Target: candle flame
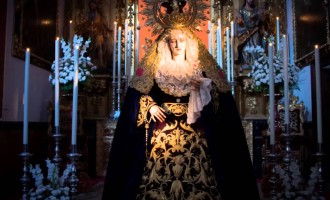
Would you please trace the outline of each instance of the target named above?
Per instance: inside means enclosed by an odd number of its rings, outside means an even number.
[[[26,51],[29,52],[30,50],[30,48],[27,48]]]
[[[318,45],[315,45],[316,50],[318,47]]]

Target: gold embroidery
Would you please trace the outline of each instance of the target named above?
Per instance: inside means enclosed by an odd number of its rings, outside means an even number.
[[[175,123],[167,124],[161,129],[154,130],[150,143],[152,148],[145,167],[141,185],[140,185],[137,199],[173,199],[177,200],[186,199],[213,199],[217,200],[221,199],[219,192],[217,189],[217,183],[210,162],[211,162],[206,151],[208,150],[206,139],[201,132],[195,130],[183,120],[175,120]]]
[[[156,104],[153,100],[149,95],[145,95],[141,96],[139,104],[140,106],[139,112],[137,120],[137,125],[138,127],[142,125],[144,123],[148,121],[147,118],[150,107]],[[147,126],[149,125],[147,124],[146,124]]]
[[[188,104],[186,103],[164,103],[162,106],[165,110],[167,114],[173,113],[176,116],[182,116],[182,115],[187,113],[188,108]]]

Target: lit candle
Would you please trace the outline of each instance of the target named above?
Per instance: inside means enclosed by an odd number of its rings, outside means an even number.
[[[274,78],[273,59],[273,44],[271,43],[269,43],[268,50],[268,56],[269,74],[269,122],[270,140],[270,144],[273,145],[275,144],[275,113],[274,108],[275,104],[274,93]]]
[[[76,48],[74,50],[74,75],[73,90],[73,94],[72,113],[72,137],[71,139],[72,143],[70,144],[75,145],[76,145],[77,135],[77,117],[78,99],[78,77],[79,61],[79,57],[78,59],[79,53],[79,48],[77,45]]]
[[[136,37],[135,52],[135,68],[137,68],[139,60],[139,54],[140,38],[140,28],[139,21],[137,21],[136,28]]]
[[[69,40],[72,45],[73,43],[73,22],[71,19],[69,22]]]
[[[127,78],[127,67],[128,63],[127,56],[128,51],[127,53],[128,47],[128,21],[129,20],[125,19],[125,23],[124,38],[125,42],[123,43],[125,44],[124,47],[124,66],[125,64],[124,69],[124,76],[125,74]]]
[[[114,27],[113,32],[114,36],[113,34],[114,39],[113,44],[113,75],[112,73],[113,77],[113,83],[115,83],[116,67],[116,50],[117,34],[117,22],[114,22]]]
[[[211,23],[212,22],[208,21],[208,49],[210,54],[212,54],[212,36]]]
[[[227,58],[227,79],[230,83],[231,80],[230,75],[231,74],[230,67],[230,38],[229,27],[226,27],[226,42]]]
[[[55,127],[59,127],[59,38],[57,37],[55,41]]]
[[[278,55],[280,48],[280,28],[279,17],[276,17],[276,49],[277,55]]]
[[[23,132],[23,144],[26,145],[28,144],[28,100],[29,90],[28,92],[29,86],[29,76],[30,58],[30,49],[28,48],[26,49],[25,58],[25,68],[24,85],[24,107]]]
[[[284,73],[284,97],[285,105],[285,124],[289,124],[290,123],[289,114],[290,113],[289,108],[289,101],[290,103],[289,94],[289,77],[288,60],[288,50],[287,39],[286,35],[283,35],[283,55]]]
[[[322,136],[322,121],[321,98],[321,85],[320,66],[320,58],[319,49],[318,45],[315,45],[315,71],[316,89],[316,104],[317,110],[317,140],[320,145],[323,141]]]
[[[217,50],[218,54],[218,63],[221,68],[222,68],[223,61],[222,60],[222,34],[221,20],[219,17],[218,21],[217,34],[217,39],[218,43],[217,47],[218,51]]]
[[[131,74],[132,74],[131,71],[131,66],[132,54],[131,56],[132,52],[132,32],[131,27],[129,27],[128,40],[128,59],[127,57],[128,63],[127,76],[128,82],[129,82]]]
[[[231,42],[230,46],[231,48],[231,52],[230,56],[231,54],[230,60],[231,58],[231,74],[232,90],[232,94],[234,94],[234,46],[235,48],[234,43],[234,23],[235,22],[231,21]]]
[[[118,30],[118,78],[117,76],[118,80],[117,82],[118,86],[118,111],[120,108],[120,88],[121,88],[120,86],[121,82],[120,84],[121,74],[121,28],[119,25]]]

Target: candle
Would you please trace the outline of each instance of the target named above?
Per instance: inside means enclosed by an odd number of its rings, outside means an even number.
[[[230,75],[231,74],[230,71],[230,42],[229,37],[230,39],[229,27],[226,27],[226,42],[227,58],[227,79],[230,83],[231,80]]]
[[[72,45],[73,43],[73,22],[71,19],[69,22],[69,40]]]
[[[55,41],[55,127],[59,127],[59,38],[57,37]]]
[[[128,70],[127,78],[128,82],[129,82],[131,74],[132,74],[131,69],[132,51],[132,31],[131,27],[129,27],[128,44],[128,59],[127,57],[128,63],[128,67],[127,72]]]
[[[30,49],[28,48],[26,49],[25,58],[25,68],[24,85],[24,107],[23,132],[23,144],[26,145],[28,144],[28,100],[29,90],[28,92],[29,86],[29,76],[30,58]]]
[[[116,49],[117,33],[117,22],[114,22],[113,37],[114,37],[113,46],[113,75],[112,73],[113,77],[113,84],[115,83],[116,67]]]
[[[124,69],[124,76],[125,74],[127,78],[127,68],[128,62],[127,58],[128,42],[128,21],[129,20],[125,19],[125,23],[124,38],[125,42],[124,45],[125,43],[124,50],[124,66],[125,64]]]
[[[317,114],[317,140],[320,145],[323,141],[322,136],[322,121],[321,98],[321,85],[320,66],[320,59],[319,48],[317,44],[315,47],[315,71],[316,89],[316,104],[317,110],[316,108]]]
[[[212,22],[208,21],[208,49],[210,54],[212,54],[212,33],[211,35],[212,32],[211,27],[211,23]]]
[[[234,23],[235,22],[231,21],[231,42],[230,46],[231,48],[231,52],[230,56],[231,54],[230,60],[231,58],[231,74],[232,90],[232,94],[234,94]]]
[[[117,76],[118,80],[117,82],[118,86],[118,103],[117,107],[118,109],[116,110],[120,110],[120,90],[121,86],[120,88],[121,71],[121,28],[119,25],[118,32],[118,78]]]
[[[279,54],[280,46],[280,30],[279,17],[276,17],[276,49],[277,55]]]
[[[78,58],[79,54],[79,46],[76,46],[75,50],[74,48],[74,75],[73,90],[73,94],[72,113],[72,137],[71,139],[72,143],[70,144],[75,145],[76,145],[77,135],[77,116],[78,98],[78,76],[79,62]]]
[[[283,55],[284,73],[284,89],[285,113],[285,124],[289,124],[290,123],[289,114],[290,113],[289,106],[290,102],[289,93],[289,77],[288,60],[288,50],[287,39],[286,35],[283,35]]]
[[[136,37],[135,52],[135,68],[137,68],[139,60],[139,54],[140,38],[140,28],[139,21],[137,21],[136,28]]]
[[[275,104],[274,93],[274,78],[273,59],[273,44],[271,43],[269,43],[268,50],[268,56],[269,74],[269,122],[270,140],[270,144],[273,145],[275,144],[275,113],[274,108]]]
[[[221,21],[220,17],[218,20],[217,34],[217,38],[218,44],[217,42],[218,56],[218,63],[221,68],[222,68],[223,61],[222,60],[222,36],[221,38],[222,34]]]

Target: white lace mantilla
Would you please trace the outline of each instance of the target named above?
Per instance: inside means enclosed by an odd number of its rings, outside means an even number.
[[[180,64],[173,61],[170,61],[165,64],[161,66],[156,70],[155,79],[160,89],[167,94],[177,97],[185,96],[189,94],[191,89],[190,86],[190,82],[192,78],[201,78],[202,74],[201,70],[198,69],[197,64],[189,64],[188,62],[180,63]]]

